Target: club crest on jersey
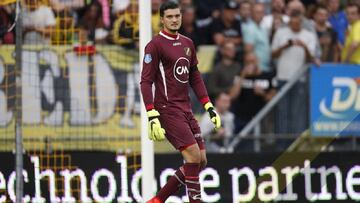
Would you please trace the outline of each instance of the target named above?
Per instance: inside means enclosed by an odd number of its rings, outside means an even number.
[[[188,59],[184,57],[179,57],[181,58],[178,58],[174,66],[173,71],[174,77],[178,82],[183,83],[187,83],[189,79],[190,65],[190,63]]]
[[[144,58],[144,62],[147,64],[149,64],[152,60],[152,58],[151,54],[146,54]]]
[[[185,47],[184,50],[184,51],[187,56],[191,56],[191,49],[189,47]]]

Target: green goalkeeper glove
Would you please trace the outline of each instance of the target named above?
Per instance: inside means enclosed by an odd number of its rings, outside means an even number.
[[[148,136],[150,140],[157,141],[161,141],[165,139],[165,129],[161,127],[161,125],[159,119],[158,119],[160,115],[158,111],[154,109],[148,111],[147,114],[149,120],[148,127],[149,128],[148,132]]]
[[[219,115],[215,110],[212,103],[210,102],[209,102],[204,105],[205,110],[206,110],[209,114],[211,120],[215,126],[215,130],[219,129],[221,126],[221,119]]]

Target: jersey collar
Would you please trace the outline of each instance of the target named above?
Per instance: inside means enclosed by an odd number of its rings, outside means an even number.
[[[179,34],[176,34],[176,35],[168,33],[163,30],[162,29],[159,33],[160,35],[167,39],[172,40],[178,40],[179,38]]]

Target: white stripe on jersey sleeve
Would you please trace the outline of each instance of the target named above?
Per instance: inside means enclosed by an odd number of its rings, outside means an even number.
[[[163,82],[165,94],[167,101],[168,99],[167,86],[166,81],[164,67],[161,61],[160,60],[159,67],[161,74]]]

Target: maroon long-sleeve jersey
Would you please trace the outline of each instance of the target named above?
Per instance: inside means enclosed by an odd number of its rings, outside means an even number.
[[[155,108],[161,112],[165,110],[179,110],[185,112],[192,112],[189,94],[190,86],[192,88],[202,104],[204,104],[209,101],[208,94],[200,73],[197,68],[198,61],[196,56],[196,52],[192,40],[180,34],[174,35],[162,31],[150,41],[145,48],[144,52],[143,67],[141,75],[141,80],[140,84],[144,102],[147,110]],[[155,87],[155,92],[153,95],[153,83]]]

